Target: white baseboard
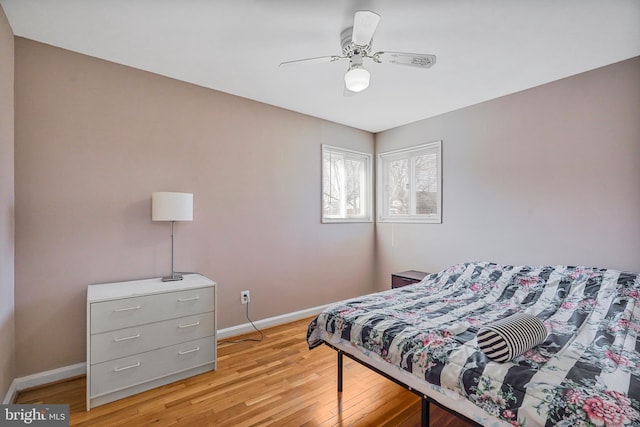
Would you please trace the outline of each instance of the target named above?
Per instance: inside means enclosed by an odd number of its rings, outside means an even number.
[[[13,380],[5,397],[3,403],[8,404],[13,402],[18,392],[27,389],[84,374],[86,373],[86,363],[79,363],[77,364],[71,365],[18,378]]]
[[[86,372],[86,363],[79,363],[72,365],[63,367],[18,378],[13,380],[3,400],[3,404],[9,404],[14,401],[19,391],[65,379],[85,374]],[[255,321],[254,322],[255,326],[261,329],[279,325],[309,317],[319,314],[327,305],[323,305],[282,315]],[[252,332],[254,329],[250,322],[239,325],[218,330],[217,335],[218,340],[234,336]]]
[[[257,328],[261,329],[279,325],[309,317],[319,314],[319,313],[329,305],[323,305],[302,310],[256,321],[253,322]],[[218,340],[247,333],[253,332],[254,329],[250,322],[239,325],[217,330],[217,336]]]
[[[11,383],[2,403],[5,404],[12,404],[17,394],[17,389],[16,380],[14,379]]]

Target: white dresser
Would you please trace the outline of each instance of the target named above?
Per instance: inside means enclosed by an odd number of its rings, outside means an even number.
[[[188,274],[182,281],[164,282],[159,279],[153,279],[91,285],[87,289],[87,409],[203,372],[216,369],[216,283],[199,274]]]

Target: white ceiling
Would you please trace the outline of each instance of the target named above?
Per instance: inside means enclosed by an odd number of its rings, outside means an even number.
[[[377,132],[440,114],[640,55],[640,0],[323,0],[0,0],[15,35],[63,48],[372,132]],[[352,24],[355,10],[371,10],[382,16],[374,38],[373,51],[385,50],[437,54],[437,65],[426,70],[390,64],[365,63],[371,74],[371,87],[354,97],[343,97],[343,77],[348,65],[346,61],[285,68],[278,68],[279,62],[341,53],[340,32]]]

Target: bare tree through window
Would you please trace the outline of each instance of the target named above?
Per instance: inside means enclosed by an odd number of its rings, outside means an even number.
[[[371,221],[371,155],[324,145],[323,146],[323,221],[330,222],[345,220]]]
[[[379,154],[378,158],[379,200],[379,221],[420,222],[441,222],[441,202],[442,198],[441,189],[441,141],[437,142]]]

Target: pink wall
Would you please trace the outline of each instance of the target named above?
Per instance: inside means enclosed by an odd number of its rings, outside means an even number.
[[[176,225],[176,270],[200,272],[219,283],[218,326],[223,328],[246,323],[244,308],[240,303],[240,290],[251,290],[251,317],[256,320],[309,308],[373,290],[374,224],[320,224],[320,159],[322,142],[373,153],[374,136],[369,133],[26,40],[16,37],[16,339],[19,376],[85,361],[85,290],[88,284],[167,275],[170,270],[170,224],[150,222],[150,196],[152,191],[181,191],[194,193],[194,221]]]
[[[14,282],[14,43],[13,34],[2,8],[0,6],[0,398],[3,398],[15,375]]]
[[[640,57],[375,135],[377,152],[438,140],[443,140],[443,224],[378,224],[376,228],[378,287],[387,285],[390,272],[411,269],[437,271],[457,262],[481,260],[515,264],[577,264],[640,271]]]
[[[378,224],[350,224],[320,224],[320,145],[324,143],[373,152],[374,136],[365,132],[18,38],[16,42],[15,179],[16,220],[15,317],[17,376],[85,361],[85,293],[87,284],[165,275],[169,272],[169,225],[149,221],[151,191],[186,191],[195,193],[195,221],[177,224],[176,269],[202,272],[219,283],[219,328],[246,323],[238,292],[251,289],[253,319],[262,319],[372,291],[374,280],[379,289],[388,287],[391,272],[412,268],[435,271],[456,262],[483,259],[506,263],[567,263],[640,270],[640,168],[636,167],[640,154],[640,62],[638,58],[375,135],[376,152],[442,139],[444,167],[443,225]]]

